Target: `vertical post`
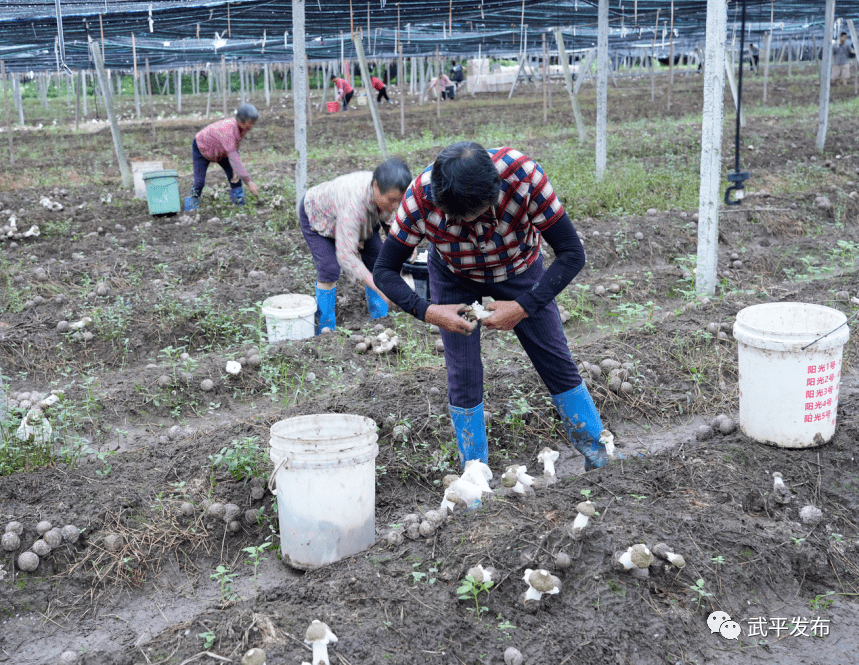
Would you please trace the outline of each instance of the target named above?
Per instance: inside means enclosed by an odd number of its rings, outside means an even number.
[[[358,33],[353,33],[352,37],[360,67],[361,75],[367,96],[367,103],[370,109],[373,122],[381,154],[384,160],[388,158],[388,153],[386,141],[379,114],[375,98],[372,93],[373,89],[363,47],[363,43],[362,36]]]
[[[312,117],[313,113],[312,106],[312,101],[310,87],[310,82],[309,71],[310,73],[309,62],[305,56],[305,68],[306,74],[305,78],[306,86],[306,96],[307,110],[308,126],[312,126]]]
[[[75,131],[77,132],[79,128],[80,112],[81,91],[82,85],[81,78],[81,71],[78,70],[77,78],[73,79],[73,84],[75,88],[75,94],[76,98],[75,107]]]
[[[182,79],[181,68],[177,68],[175,74],[176,101],[177,103],[177,113],[181,114],[182,106]]]
[[[4,90],[4,102],[6,121],[6,127],[8,139],[9,153],[9,164],[14,166],[14,155],[12,131],[10,107],[8,97],[8,81],[6,76],[5,61],[0,59],[0,76],[2,74]]]
[[[22,91],[21,88],[20,74],[16,73],[12,75],[13,77],[14,88],[13,86],[16,105],[19,115],[19,124],[24,127],[25,121],[23,109]]]
[[[568,56],[566,52],[562,33],[560,28],[555,28],[554,32],[560,59],[564,73],[566,85],[570,98],[580,140],[583,145],[586,141],[587,137],[583,119],[576,95],[575,88],[572,79]]]
[[[206,72],[206,76],[208,84],[208,91],[206,109],[206,118],[208,119],[211,110],[211,106],[213,89],[214,67],[209,67]]]
[[[767,103],[768,81],[768,74],[770,61],[772,29],[765,37],[764,69],[764,75],[762,99],[763,103]]]
[[[411,74],[409,84],[409,91],[410,95],[415,95],[417,90],[417,58],[413,55],[410,59],[410,64]]]
[[[439,48],[437,44],[436,49],[436,66],[437,70],[436,75],[436,104],[437,118],[440,118],[442,83],[442,79],[441,62],[439,54]]]
[[[398,67],[398,84],[400,95],[400,131],[402,137],[405,133],[405,112],[404,112],[406,93],[405,82],[405,74],[402,42],[400,41],[398,45],[399,60]]]
[[[659,9],[657,9],[655,26],[651,50],[650,65],[651,98],[651,103],[655,102],[655,47],[659,24]]]
[[[549,69],[548,64],[547,49],[546,36],[543,32],[542,37],[543,74],[542,78],[543,98],[543,122],[547,123],[548,114],[547,101],[548,86],[547,82]]]
[[[227,99],[228,95],[227,88],[227,73],[225,60],[225,56],[222,54],[221,65],[221,81],[223,109],[223,117],[227,118]]]
[[[726,57],[725,60],[725,69],[735,107],[740,116],[740,126],[745,128],[745,117],[739,105],[738,98],[738,91],[737,84],[734,78],[734,74],[731,65],[730,58]]]
[[[268,71],[268,62],[263,65],[264,91],[267,108],[271,106],[270,99],[270,91]]]
[[[832,51],[831,38],[834,20],[835,0],[826,0],[825,15],[825,24],[822,42],[821,81],[820,90],[820,101],[817,138],[816,143],[817,149],[822,152],[824,150],[828,125],[828,118],[830,91]]]
[[[139,86],[139,76],[136,55],[136,42],[134,33],[132,33],[133,66],[134,97],[136,116],[139,120],[141,116],[140,98],[138,84]]]
[[[113,105],[113,94],[105,72],[99,48],[97,43],[91,43],[91,49],[99,82],[107,112],[116,154],[122,179],[122,184],[125,189],[129,189],[132,185],[132,176],[128,162],[126,158]]]
[[[151,130],[153,142],[156,140],[154,104],[151,83],[151,79],[149,59],[145,57],[146,80],[148,87],[149,113],[151,124]]]
[[[305,0],[292,0],[293,28],[293,87],[295,148],[298,155],[295,171],[296,212],[299,208],[307,189],[307,134],[306,105],[305,95],[307,88],[306,50],[305,39]]]
[[[82,118],[86,118],[88,114],[88,107],[87,74],[86,70],[82,70],[79,72],[80,76],[80,93],[82,97]]]
[[[482,59],[481,44],[478,45],[477,72],[474,73],[474,79],[471,85],[471,93],[473,97],[476,93],[482,70]],[[469,78],[470,80],[473,74],[469,71]]]
[[[599,0],[598,15],[597,88],[596,141],[596,176],[598,181],[602,180],[605,174],[607,157],[607,99],[609,59],[608,54],[608,0]]]
[[[723,109],[725,73],[731,69],[726,54],[726,42],[727,6],[724,0],[707,0],[706,36],[704,70],[702,132],[700,168],[698,243],[696,269],[696,289],[698,293],[711,295],[715,292],[717,261],[719,209],[721,198],[722,169],[721,152],[723,125]]]
[[[859,44],[859,40],[857,40],[857,33],[852,19],[847,19],[846,23],[851,36],[853,47],[855,49],[857,48],[857,44]],[[854,77],[854,94],[859,93],[859,67],[857,67],[856,73]]]
[[[674,36],[673,32],[674,28],[674,2],[672,0],[671,5],[669,52],[669,77],[667,97],[667,110],[670,111],[671,107],[673,87],[674,77]]]

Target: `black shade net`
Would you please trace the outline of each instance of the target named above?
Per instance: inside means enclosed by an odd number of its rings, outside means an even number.
[[[57,70],[62,58],[70,68],[92,68],[88,40],[104,41],[105,65],[111,69],[130,70],[133,64],[132,33],[139,66],[146,57],[154,70],[222,62],[292,62],[292,1],[252,0],[241,2],[204,2],[197,0],[102,1],[62,0],[59,4],[62,16],[63,40],[60,49],[56,0],[32,0],[28,2],[0,1],[0,57],[11,71]],[[553,30],[560,26],[569,52],[593,48],[597,40],[597,0],[470,0],[466,3],[422,0],[325,1],[305,0],[306,51],[310,61],[355,57],[349,31],[361,30],[368,58],[392,59],[401,45],[405,56],[472,56],[478,54],[513,57],[525,50],[540,53],[544,34],[550,51],[556,52]],[[747,0],[746,41],[761,44],[771,28],[775,42],[808,48],[823,41],[824,1]],[[657,56],[665,57],[671,40],[672,4],[663,0],[610,0],[610,48],[613,55],[637,54],[655,47]],[[673,41],[676,54],[704,47],[707,0],[689,0],[673,4]],[[859,15],[859,1],[836,3],[836,30],[847,30],[844,20]],[[739,39],[740,2],[728,2],[728,37]]]

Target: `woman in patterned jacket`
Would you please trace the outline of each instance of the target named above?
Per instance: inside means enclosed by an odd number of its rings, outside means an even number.
[[[316,333],[335,329],[336,284],[342,269],[352,278],[364,284],[371,319],[387,316],[389,302],[376,286],[373,280],[372,271],[382,245],[379,230],[382,224],[387,224],[391,215],[397,208],[412,179],[408,166],[399,158],[391,158],[379,165],[373,172],[363,171],[344,175],[310,188],[302,201],[299,212],[301,229],[311,251],[317,272],[316,294],[319,317]]]

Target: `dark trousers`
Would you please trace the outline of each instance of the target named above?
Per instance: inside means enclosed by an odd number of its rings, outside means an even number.
[[[563,330],[557,303],[553,300],[548,305],[531,316],[524,319],[513,329],[536,370],[552,395],[560,394],[579,386],[582,381],[571,355]],[[471,304],[485,296],[500,300],[512,300],[531,289],[544,273],[541,255],[529,269],[502,282],[492,283],[478,282],[457,276],[448,269],[435,251],[431,249],[428,264],[429,281],[434,304]],[[470,336],[442,331],[448,379],[449,402],[453,407],[472,408],[483,402],[483,367],[480,355],[480,325]]]
[[[207,171],[211,162],[199,151],[195,138],[192,143],[192,156],[194,183],[192,189],[191,195],[199,197],[205,185]],[[240,179],[234,177],[234,173],[228,158],[225,158],[216,163],[223,169],[230,184],[230,187],[234,189],[241,187],[242,183]]]
[[[337,260],[335,239],[322,236],[312,228],[302,200],[299,212],[301,230],[310,249],[317,271],[317,282],[337,282],[342,271]],[[363,246],[359,251],[363,263],[371,273],[381,250],[382,244],[378,227],[371,236],[363,242]]]
[[[344,110],[348,108],[348,104],[354,96],[354,91],[345,94],[343,98],[343,106]]]
[[[455,88],[452,84],[451,86],[447,86],[442,90],[441,95],[442,99],[450,98],[451,99],[455,99]]]
[[[377,99],[377,103],[380,103],[383,98],[388,101],[390,101],[386,91],[386,87],[384,85],[378,92]]]

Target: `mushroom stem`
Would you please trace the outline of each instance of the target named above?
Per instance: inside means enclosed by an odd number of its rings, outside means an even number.
[[[573,537],[577,539],[577,535],[579,535],[583,532],[589,521],[589,516],[579,513],[576,517],[573,523],[572,529]]]
[[[607,454],[610,460],[615,460],[619,458],[614,444],[614,435],[608,430],[602,430],[600,437],[600,442],[603,443]]]

